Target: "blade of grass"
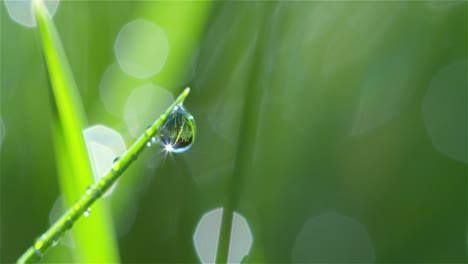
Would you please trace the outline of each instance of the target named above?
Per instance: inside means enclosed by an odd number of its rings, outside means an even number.
[[[85,114],[76,85],[56,28],[42,0],[35,0],[33,4],[44,56],[51,85],[56,115],[53,121],[54,138],[60,187],[68,205],[78,199],[80,195],[94,180],[82,132],[86,122]],[[112,222],[107,204],[101,202],[94,207],[93,215],[86,223],[78,224],[75,228],[74,236],[76,245],[75,260],[81,262],[119,262],[119,256]]]
[[[25,263],[37,260],[49,247],[69,229],[71,228],[84,212],[108,190],[123,173],[137,158],[156,134],[160,125],[164,122],[169,114],[177,105],[181,105],[191,89],[186,88],[179,96],[173,104],[150,126],[146,130],[119,159],[115,161],[111,169],[96,183],[90,186],[76,203],[51,226],[34,244],[31,248],[30,248],[19,258],[18,263]]]
[[[244,89],[246,89],[245,95],[245,102],[242,114],[239,137],[237,142],[242,142],[242,144],[238,144],[236,153],[234,169],[229,179],[228,188],[229,190],[227,203],[223,211],[219,237],[218,251],[216,258],[216,263],[229,263],[229,256],[230,242],[233,220],[234,211],[237,209],[245,178],[249,171],[254,167],[253,162],[253,156],[256,138],[251,136],[256,134],[258,130],[259,120],[261,111],[259,102],[261,101],[264,86],[261,77],[262,65],[264,65],[269,42],[268,38],[273,30],[271,20],[273,12],[278,3],[276,2],[265,2],[262,9],[260,24],[258,31],[258,37],[256,44],[253,61],[250,72],[249,83]]]

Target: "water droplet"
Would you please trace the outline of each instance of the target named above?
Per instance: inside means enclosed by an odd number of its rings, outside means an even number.
[[[84,216],[87,217],[89,216],[91,212],[91,208],[87,208],[85,212],[84,211]]]
[[[35,249],[34,251],[35,255],[35,260],[40,260],[42,258],[43,254],[39,249]]]
[[[160,126],[158,130],[158,134],[159,142],[164,146],[167,151],[176,153],[180,153],[185,151],[190,148],[195,138],[195,123],[193,118],[191,114],[186,111],[184,107],[181,105],[174,108],[173,110],[168,116],[165,122]]]
[[[158,139],[156,137],[152,137],[151,140],[152,144],[154,144],[158,142]]]
[[[70,218],[69,217],[66,221],[66,225],[65,226],[66,230],[68,230],[72,228],[74,223],[72,219]]]
[[[149,140],[146,145],[148,146],[146,147],[151,147],[152,145],[152,144]]]
[[[58,237],[53,238],[51,246],[54,247],[58,245],[60,240],[60,236],[56,236]]]
[[[121,158],[119,156],[117,157],[113,160],[113,163],[115,163]]]
[[[88,187],[85,192],[87,195],[91,194],[92,185],[88,186]]]

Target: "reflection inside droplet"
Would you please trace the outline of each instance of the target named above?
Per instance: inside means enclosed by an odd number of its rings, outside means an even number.
[[[193,118],[191,114],[186,111],[184,107],[181,105],[175,107],[167,117],[165,121],[158,129],[158,136],[161,143],[164,147],[166,151],[176,153],[180,153],[185,151],[189,149],[192,145],[195,138],[195,123]]]

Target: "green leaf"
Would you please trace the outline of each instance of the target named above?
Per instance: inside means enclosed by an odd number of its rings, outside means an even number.
[[[82,132],[86,122],[85,113],[80,98],[78,90],[56,28],[42,0],[35,0],[34,8],[45,60],[50,80],[54,103],[56,109],[53,124],[54,137],[60,186],[68,205],[76,201],[86,189],[94,180]],[[75,260],[81,262],[118,262],[119,258],[114,231],[107,204],[103,201],[98,201],[93,207],[92,215],[84,221],[77,223],[74,229],[74,236],[77,248]]]

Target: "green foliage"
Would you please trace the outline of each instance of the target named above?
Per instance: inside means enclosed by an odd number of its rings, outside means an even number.
[[[58,33],[42,1],[35,1],[34,7],[44,56],[51,85],[56,115],[54,119],[53,129],[60,183],[67,204],[71,206],[94,180],[82,132],[87,122],[79,94]],[[119,256],[113,226],[109,213],[108,205],[104,202],[100,202],[93,209],[93,218],[84,224],[80,223],[75,226],[73,232],[77,249],[74,260],[81,262],[118,262]]]
[[[359,254],[364,247],[356,235],[344,235],[346,220],[352,219],[366,232],[373,250],[365,253],[376,263],[412,262],[429,263],[441,261],[466,264],[466,175],[467,163],[443,154],[439,145],[466,152],[466,137],[449,137],[434,144],[433,136],[451,136],[444,131],[466,131],[466,73],[466,68],[467,52],[467,1],[231,1],[215,2],[212,9],[203,1],[62,1],[54,18],[79,89],[90,124],[102,123],[119,131],[127,142],[134,141],[121,117],[110,115],[101,101],[99,89],[103,74],[116,60],[112,49],[119,31],[130,21],[142,18],[158,24],[167,32],[170,49],[167,64],[160,73],[148,79],[135,81],[131,87],[151,82],[177,94],[180,87],[193,87],[186,105],[197,119],[197,142],[183,155],[162,155],[157,151],[145,151],[119,181],[112,196],[101,199],[110,203],[123,262],[166,262],[193,263],[198,261],[192,238],[197,224],[205,213],[215,208],[225,208],[218,259],[224,263],[229,249],[231,215],[237,211],[247,219],[253,235],[253,244],[246,263],[355,262],[344,253]],[[17,25],[2,8],[1,116],[6,126],[6,136],[1,148],[1,262],[13,262],[31,240],[48,226],[47,219],[51,205],[58,195],[51,133],[48,129],[50,107],[45,89],[48,83],[33,30]],[[44,257],[43,262],[70,262],[73,250],[59,244]],[[123,82],[112,90],[113,100],[123,105],[128,97]],[[434,131],[425,123],[434,122]],[[437,91],[431,97],[425,95],[432,90]],[[90,216],[77,222],[88,222]],[[455,106],[463,111],[452,112]]]

